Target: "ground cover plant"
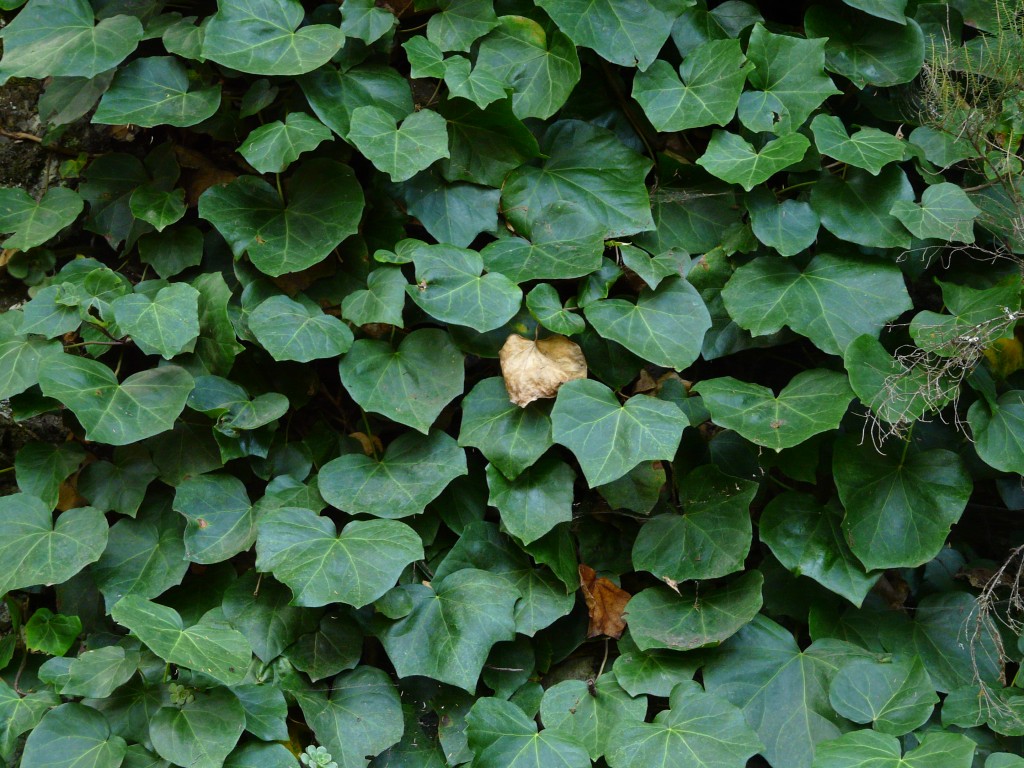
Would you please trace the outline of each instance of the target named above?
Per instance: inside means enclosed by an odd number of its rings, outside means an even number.
[[[0,318],[0,395],[4,404],[4,451],[17,442],[0,505],[0,765],[58,768],[364,767],[609,768],[1019,768],[1023,767],[1024,375],[1022,368],[1024,13],[1008,0],[810,0],[792,3],[688,0],[344,0],[2,0],[0,84],[38,90],[38,132],[1,130],[7,143],[44,157],[42,175],[0,188],[4,311]]]

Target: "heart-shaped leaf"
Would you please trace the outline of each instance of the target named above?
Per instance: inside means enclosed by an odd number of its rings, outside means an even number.
[[[56,507],[59,501],[61,486],[68,477],[79,468],[85,458],[85,453],[81,446],[73,442],[54,445],[41,442],[29,442],[19,449],[15,458],[14,465],[18,487],[23,492],[40,499],[51,508]]]
[[[587,682],[580,680],[566,680],[558,683],[545,690],[540,706],[540,715],[546,731],[575,739],[583,745],[593,760],[597,760],[604,755],[613,729],[618,724],[625,721],[642,722],[646,715],[647,696],[632,697],[618,685],[614,675],[604,674],[594,682],[595,694],[591,695]]]
[[[506,529],[521,542],[528,544],[542,537],[558,524],[572,520],[573,488],[575,473],[566,463],[553,458],[546,458],[525,469],[513,480],[509,480],[493,465],[487,466],[487,479],[489,491],[488,504],[498,509]]]
[[[341,11],[342,19],[341,31],[348,37],[357,38],[369,45],[377,41],[391,30],[397,23],[396,16],[390,9],[378,8],[372,0],[355,0],[343,6]]]
[[[351,113],[349,130],[347,138],[354,145],[380,170],[387,173],[395,183],[407,180],[439,159],[449,157],[447,127],[444,118],[435,112],[425,109],[413,113],[402,119],[399,127],[394,116],[387,111],[375,106],[360,106]]]
[[[426,38],[442,51],[469,51],[472,43],[498,25],[498,20],[492,5],[482,0],[443,0],[439,3],[440,13],[432,15],[427,25]]]
[[[424,558],[420,538],[409,526],[394,520],[351,521],[338,534],[332,521],[309,510],[286,507],[266,513],[260,521],[257,543],[257,569],[269,572],[292,590],[294,605],[316,607],[338,602],[361,607],[377,599],[394,586],[403,570],[409,563]]]
[[[808,202],[792,199],[778,201],[773,193],[765,189],[756,189],[746,196],[746,204],[751,220],[751,228],[758,240],[774,249],[782,256],[792,256],[810,247],[816,241],[820,225],[820,219]]]
[[[384,456],[379,460],[360,454],[346,454],[326,464],[319,473],[318,483],[321,494],[330,504],[352,515],[365,514],[386,518],[399,518],[419,514],[455,478],[467,473],[465,453],[452,438],[442,431],[436,430],[426,436],[411,432],[404,433],[390,444]]]
[[[129,206],[133,216],[152,225],[159,232],[178,221],[184,216],[186,208],[184,201],[185,189],[179,188],[168,191],[146,185],[136,189],[132,194],[129,200]]]
[[[184,516],[187,522],[184,540],[187,559],[197,563],[218,563],[252,547],[256,534],[254,516],[244,484],[232,475],[215,473],[191,477],[183,481],[176,490],[173,508]]]
[[[426,434],[445,406],[463,392],[464,370],[463,356],[446,332],[436,329],[420,329],[408,335],[395,349],[383,341],[364,339],[357,340],[339,364],[342,384],[357,403],[366,410],[380,413],[395,421],[412,427]]]
[[[798,162],[803,158],[811,142],[800,133],[788,134],[772,141],[759,150],[755,150],[751,144],[738,135],[722,130],[715,130],[705,152],[696,162],[711,174],[727,182],[741,185],[748,192],[778,172]]]
[[[61,689],[62,695],[96,698],[107,698],[119,687],[128,681],[138,668],[140,663],[140,654],[136,651],[127,651],[121,646],[107,646],[98,649],[86,651],[73,660],[68,670],[68,679]]]
[[[0,188],[0,232],[13,234],[2,243],[4,248],[24,251],[44,243],[75,220],[84,207],[83,199],[72,190],[58,187],[48,190],[38,202],[21,188]]]
[[[350,329],[339,318],[324,313],[317,307],[296,301],[284,296],[272,296],[261,303],[250,313],[248,321],[249,328],[259,342],[276,361],[291,360],[304,363],[318,359],[339,357],[350,349],[354,338]]]
[[[553,437],[555,441],[569,448],[577,458],[591,488],[620,478],[643,460],[670,460],[674,457],[684,427],[688,425],[686,418],[675,405],[643,395],[634,396],[621,405],[612,391],[597,381],[580,379],[564,383],[559,390],[552,412]]]
[[[19,394],[37,383],[40,367],[49,356],[62,354],[63,348],[59,342],[30,337],[17,332],[23,323],[23,313],[17,310],[7,310],[0,319],[0,398],[7,398]]]
[[[93,768],[118,768],[122,763],[127,748],[124,739],[113,734],[107,720],[101,712],[79,703],[66,703],[47,712],[26,739],[22,759],[34,764],[50,766],[54,768],[79,768],[84,765]]]
[[[73,411],[85,429],[88,439],[113,445],[126,445],[171,429],[194,385],[193,377],[180,367],[170,365],[142,370],[119,383],[111,370],[97,361],[66,354],[48,359],[46,368],[40,373],[40,386],[45,394],[58,400]]]
[[[276,580],[250,570],[236,580],[225,590],[222,608],[226,619],[245,636],[259,659],[267,663],[273,661],[304,633],[314,630],[318,627],[319,612],[306,610],[292,604],[292,592]],[[246,697],[254,702],[264,696],[254,692],[253,688],[280,694],[272,686],[246,686],[249,690]],[[262,519],[267,520],[278,512],[275,510]],[[268,694],[266,700],[272,699]]]
[[[812,187],[810,202],[825,228],[842,240],[877,248],[907,248],[910,244],[909,233],[890,211],[900,201],[913,202],[914,191],[903,170],[896,164],[884,167],[876,176],[862,169],[851,169],[843,176],[826,175]]]
[[[877,176],[883,167],[891,163],[903,160],[906,152],[906,144],[898,137],[875,128],[867,127],[859,129],[856,133],[849,135],[841,119],[832,115],[818,114],[811,123],[811,128],[818,151],[843,163],[868,170],[872,174]]]
[[[981,399],[972,404],[968,412],[968,420],[978,455],[989,465],[1001,471],[1024,474],[1024,391],[1014,390],[1001,395],[995,403],[988,403]]]
[[[396,121],[412,113],[414,107],[410,88],[406,79],[392,68],[373,64],[362,64],[343,71],[329,66],[321,68],[299,79],[299,83],[316,116],[339,136],[346,137],[349,133],[352,111],[363,106],[374,106],[385,111]]]
[[[734,430],[753,442],[779,451],[800,444],[815,434],[836,429],[854,395],[844,374],[822,369],[814,369],[797,374],[776,397],[769,388],[726,377],[701,381],[692,390],[700,394],[715,423]]]
[[[920,657],[916,657],[911,661],[854,659],[840,670],[830,685],[829,699],[836,711],[844,717],[860,724],[872,724],[876,731],[896,736],[901,736],[922,726],[930,717],[938,698]]]
[[[480,232],[490,232],[497,229],[497,213],[501,190],[460,182],[448,183],[435,168],[418,174],[402,185],[401,191],[407,205],[409,214],[415,216],[432,236],[441,243],[447,243],[456,247],[468,247]]]
[[[346,237],[356,232],[365,205],[362,190],[350,168],[332,160],[316,159],[304,162],[290,179],[286,201],[267,182],[252,176],[242,176],[225,186],[209,188],[199,199],[199,215],[212,223],[229,243],[237,258],[246,252],[258,270],[272,276],[303,270],[323,260]]]
[[[304,19],[304,10],[299,0],[219,0],[217,12],[206,22],[202,53],[205,58],[243,72],[272,75],[297,75],[312,71],[326,63],[342,45],[344,35],[338,27],[326,24],[314,24],[297,29]]]
[[[812,768],[908,768],[968,768],[972,766],[977,745],[962,733],[932,732],[923,735],[917,747],[910,749],[901,757],[900,741],[894,736],[871,730],[856,730],[818,746]]]
[[[190,81],[189,72],[179,59],[169,56],[136,59],[118,71],[110,87],[104,94],[92,119],[94,123],[116,125],[134,124],[144,128],[163,124],[179,127],[193,126],[212,116],[221,104],[221,89],[219,85],[195,89]]]
[[[181,706],[163,706],[154,714],[149,725],[149,736],[156,751],[160,756],[176,765],[186,765],[196,768],[219,768],[232,750],[245,729],[245,710],[233,692],[221,687],[193,693],[193,700]]]
[[[239,148],[240,153],[259,173],[281,173],[303,153],[313,150],[322,142],[332,140],[331,130],[318,120],[302,112],[290,112],[283,123],[279,120],[263,125],[252,131]]]
[[[568,336],[582,333],[586,327],[585,320],[564,307],[556,289],[550,283],[541,283],[532,289],[526,296],[526,305],[531,315],[544,327],[557,334]]]
[[[921,239],[932,238],[965,243],[974,243],[974,221],[981,212],[962,189],[955,184],[944,182],[929,186],[924,191],[919,205],[907,200],[899,200],[893,203],[890,213],[902,222],[916,237]]]
[[[358,326],[374,323],[382,323],[400,327],[404,324],[402,317],[407,281],[399,267],[383,266],[375,269],[367,276],[367,289],[355,291],[346,296],[341,305],[342,317]]]
[[[199,292],[187,283],[174,283],[160,289],[153,297],[140,293],[127,294],[116,299],[110,304],[119,329],[129,335],[139,348],[147,354],[158,354],[168,360],[181,353],[193,351],[199,332],[198,308]]]
[[[445,60],[445,69],[444,80],[451,96],[472,101],[479,108],[484,110],[488,105],[507,97],[506,91],[502,82],[496,78],[489,72],[479,68],[471,68],[471,63],[467,58],[460,56],[452,56]]]
[[[485,768],[544,768],[551,765],[558,765],[563,768],[587,768],[591,763],[588,752],[576,738],[546,727],[538,732],[537,724],[513,702],[489,697],[478,699],[465,716],[468,743],[474,754],[473,764]]]

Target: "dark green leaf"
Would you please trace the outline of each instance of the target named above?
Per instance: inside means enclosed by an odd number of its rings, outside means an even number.
[[[751,217],[751,229],[760,242],[774,249],[782,256],[792,256],[808,248],[816,241],[820,225],[820,218],[808,202],[791,199],[778,201],[770,191],[762,189],[756,189],[746,196],[746,205]]]
[[[875,731],[900,736],[922,726],[930,717],[938,698],[920,657],[916,657],[911,661],[856,659],[842,667],[831,683],[829,697],[833,706],[840,715],[860,724],[874,724]]]
[[[891,163],[903,160],[906,152],[906,144],[898,137],[875,128],[867,127],[860,128],[856,133],[849,135],[841,119],[834,116],[819,114],[812,121],[810,126],[814,136],[815,144],[820,153],[852,166],[865,169],[874,175],[878,175],[882,168]]]
[[[346,296],[341,305],[342,316],[357,326],[374,323],[390,324],[400,327],[404,324],[402,317],[407,281],[399,267],[383,266],[375,269],[367,276],[367,289],[355,291]]]
[[[212,116],[221,104],[221,89],[219,85],[202,88],[193,88],[190,73],[179,59],[169,56],[152,57],[136,59],[118,71],[92,118],[93,123],[115,125],[134,124],[144,128],[162,125],[185,127],[195,125]]]
[[[972,404],[968,412],[968,420],[974,440],[975,449],[984,461],[1000,471],[1024,474],[1024,391],[1014,390],[1001,395],[995,403],[986,403],[982,398]]]
[[[84,207],[83,199],[72,190],[60,187],[49,190],[37,201],[21,188],[1,187],[0,192],[0,232],[13,234],[2,243],[4,248],[24,251],[43,244],[75,220]],[[9,45],[11,24],[4,30],[9,34],[5,39]]]
[[[594,682],[593,694],[585,681],[577,680],[568,680],[560,682],[546,689],[540,705],[540,715],[546,731],[575,739],[586,749],[592,759],[596,760],[604,755],[615,726],[625,721],[641,721],[646,717],[647,703],[646,695],[633,698],[622,689],[612,674],[604,674]]]
[[[772,141],[756,152],[751,144],[738,135],[722,130],[715,130],[705,152],[696,162],[715,176],[729,183],[740,184],[748,192],[778,172],[798,162],[803,158],[810,143],[802,134],[792,133]]]
[[[414,112],[401,120],[401,126],[387,110],[374,106],[361,106],[352,111],[347,139],[357,147],[374,165],[377,169],[387,173],[395,183],[407,180],[439,159],[449,157],[446,121],[437,113],[426,109]]]
[[[826,174],[812,187],[810,201],[825,228],[841,239],[871,247],[885,248],[894,247],[907,248],[910,244],[909,234],[890,212],[899,201],[914,201],[914,192],[903,170],[898,165],[888,165],[877,175],[858,169],[848,171],[844,178]]]
[[[331,140],[332,136],[330,130],[319,121],[301,111],[288,114],[284,122],[279,120],[263,125],[251,132],[239,148],[240,153],[259,173],[281,173],[303,153],[313,150],[322,142]]]
[[[928,186],[923,193],[920,204],[905,200],[898,200],[894,202],[890,211],[918,239],[934,238],[950,241],[969,243],[974,243],[974,221],[981,212],[971,201],[967,194],[959,187],[952,183],[945,182]]]
[[[349,132],[352,112],[359,107],[372,105],[387,112],[396,121],[402,119],[413,111],[413,101],[408,81],[392,68],[378,65],[365,64],[343,71],[330,66],[321,68],[299,79],[299,83],[316,116],[339,136],[346,137]]]
[[[261,661],[269,662],[276,658],[302,634],[316,626],[317,613],[290,605],[292,596],[288,589],[272,579],[260,576],[253,571],[249,571],[230,585],[225,592],[222,607],[225,618],[246,637],[255,654]]]
[[[348,351],[353,341],[353,335],[350,329],[338,318],[325,314],[317,307],[293,300],[285,296],[272,296],[258,305],[249,315],[248,326],[259,342],[276,361],[291,360],[304,363],[317,359],[338,357]]]
[[[117,768],[121,765],[126,749],[125,740],[112,734],[106,719],[100,712],[78,703],[67,703],[50,710],[31,732],[25,744],[22,761],[30,765],[45,766],[49,768]]]
[[[115,689],[127,682],[139,667],[140,655],[137,651],[127,651],[121,646],[108,646],[102,648],[86,651],[71,662],[67,681],[61,689],[62,695],[101,698],[109,697]]]
[[[177,487],[173,508],[184,516],[187,522],[184,538],[187,559],[199,563],[216,563],[227,559],[250,548],[255,540],[255,520],[248,496],[242,481],[233,475],[217,473],[187,478]]]
[[[132,293],[115,299],[111,304],[118,327],[131,338],[145,354],[159,354],[167,360],[184,352],[192,352],[199,333],[198,307],[199,291],[185,283],[173,283],[162,288],[153,297],[140,293]]]
[[[487,477],[490,494],[487,503],[497,508],[507,531],[525,544],[529,544],[547,533],[558,524],[572,519],[573,487],[576,473],[566,464],[552,457],[541,460],[520,472],[514,480],[509,480],[493,465],[487,466]]]
[[[869,730],[856,730],[819,746],[812,768],[917,768],[971,768],[977,745],[963,734],[933,732],[924,734],[918,746],[901,757],[900,741],[893,736]]]
[[[71,442],[55,445],[39,442],[30,442],[21,447],[17,453],[14,465],[18,487],[26,494],[37,497],[50,507],[56,507],[59,499],[61,484],[80,467],[86,455],[82,447],[76,443]]]
[[[516,704],[495,698],[479,698],[466,716],[469,746],[474,755],[473,764],[479,768],[545,768],[556,765],[560,768],[588,768],[591,762],[586,750],[577,739],[554,730],[545,729],[538,732],[537,725]]]
[[[487,0],[442,0],[438,4],[441,12],[432,15],[427,24],[426,38],[443,51],[469,51],[472,43],[498,25],[498,20],[491,2]]]
[[[193,768],[220,768],[242,734],[245,726],[245,715],[242,705],[232,693],[224,688],[218,687],[194,693],[195,700],[180,707],[166,706],[157,711],[150,724],[149,734],[154,748],[159,755],[177,765],[189,766]]]

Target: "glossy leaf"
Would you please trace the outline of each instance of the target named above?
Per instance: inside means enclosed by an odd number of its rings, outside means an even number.
[[[82,198],[72,190],[60,187],[49,190],[37,201],[22,189],[3,187],[0,191],[0,233],[11,233],[10,237],[3,241],[3,247],[8,249],[25,250],[45,243],[76,219],[84,206]],[[5,31],[11,30],[9,25]]]
[[[697,162],[715,176],[727,182],[739,184],[747,191],[802,159],[810,143],[803,135],[795,133],[773,140],[758,151],[740,136],[726,131],[716,130],[713,134],[706,151]]]
[[[188,71],[179,59],[169,55],[136,59],[119,70],[109,88],[104,94],[92,119],[94,123],[115,125],[134,124],[144,127],[151,127],[164,124],[176,127],[188,127],[201,122],[212,116],[220,105],[221,91],[219,84],[193,90]]]
[[[240,153],[259,173],[281,173],[302,154],[314,149],[323,142],[331,139],[331,132],[324,124],[312,117],[301,112],[294,112],[287,115],[285,121],[274,121],[253,130],[239,148]]]
[[[984,461],[991,466],[1005,472],[1024,473],[1024,391],[1014,390],[1001,395],[995,403],[987,403],[981,399],[972,404],[968,412],[968,419],[974,439],[975,448]]]
[[[906,144],[898,137],[875,128],[865,127],[850,135],[840,118],[829,115],[820,114],[811,121],[811,128],[818,151],[843,163],[868,170],[872,175],[878,175],[882,168],[891,163],[903,160],[906,152]]]
[[[199,563],[214,563],[222,561],[250,548],[255,538],[255,522],[251,505],[244,485],[238,478],[228,474],[214,473],[185,479],[176,489],[173,507],[186,518],[184,541],[188,560]]]
[[[249,315],[249,328],[263,346],[275,360],[290,360],[305,363],[318,359],[338,357],[348,351],[353,341],[353,334],[346,325],[337,318],[324,313],[318,309],[284,296],[272,296],[258,305]]]
[[[91,768],[117,768],[121,765],[126,749],[126,742],[120,737],[112,734],[106,719],[100,712],[78,703],[67,703],[50,710],[30,733],[25,745],[22,760],[35,764],[57,768],[78,768],[85,765]]]
[[[177,765],[185,764],[197,768],[216,768],[222,765],[224,760],[234,747],[241,735],[245,726],[245,715],[242,705],[232,693],[224,688],[220,687],[194,694],[194,700],[181,707],[165,706],[157,711],[150,724],[149,732],[154,748],[159,755]]]
[[[878,661],[866,659],[855,659],[841,669],[832,681],[830,688],[830,702],[839,714],[859,724],[873,723],[875,731],[900,736],[916,729],[928,720],[938,699],[933,686],[920,658],[916,658],[911,662]]]
[[[143,352],[150,354],[158,354],[168,360],[181,353],[193,351],[199,332],[198,303],[199,291],[185,283],[174,283],[162,288],[151,297],[141,293],[131,293],[116,299],[110,304],[120,329],[130,336]]]
[[[350,126],[347,138],[380,170],[387,173],[394,182],[405,181],[437,160],[449,157],[446,123],[440,115],[430,110],[423,110],[415,112],[401,120],[401,126],[397,125],[394,117],[385,110],[374,106],[364,106],[354,109],[350,118]]]
[[[974,243],[974,221],[981,212],[959,186],[946,182],[926,187],[919,205],[905,199],[894,202],[890,212],[919,239],[933,238],[966,243]]]
[[[904,172],[897,165],[889,165],[876,175],[864,170],[851,170],[843,178],[826,174],[812,189],[810,200],[812,208],[817,212],[824,227],[841,239],[871,247],[887,248],[896,247],[905,248],[910,245],[909,234],[891,211],[895,204],[914,200],[913,190]]]
[[[541,768],[555,764],[569,768],[586,768],[591,763],[588,753],[578,740],[547,728],[538,732],[537,726],[516,704],[495,698],[480,698],[466,716],[468,743],[474,755],[473,764],[485,768]]]

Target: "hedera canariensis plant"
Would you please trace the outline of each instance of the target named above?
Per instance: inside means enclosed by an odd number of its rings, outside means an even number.
[[[43,182],[0,188],[0,225],[9,309],[0,316],[0,396],[11,435],[47,422],[60,437],[19,440],[0,503],[0,766],[220,768],[450,766],[481,768],[745,768],[1024,767],[1023,500],[1024,16],[1012,0],[810,0],[791,4],[706,0],[343,0],[0,0],[0,83],[40,91],[38,148],[63,160]],[[86,128],[103,143],[77,157],[76,136]]]

